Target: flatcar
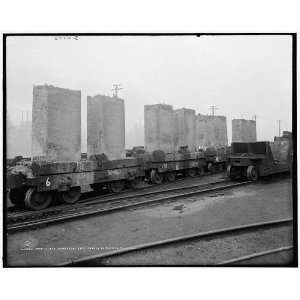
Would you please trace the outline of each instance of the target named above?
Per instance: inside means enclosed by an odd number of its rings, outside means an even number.
[[[108,160],[104,154],[91,156],[88,159],[84,158],[77,162],[68,162],[26,161],[18,161],[15,166],[10,166],[7,171],[7,187],[9,190],[9,198],[14,205],[20,207],[26,207],[33,210],[41,210],[47,208],[52,202],[54,198],[58,198],[63,202],[71,204],[79,200],[83,186],[90,186],[95,190],[99,190],[105,187],[114,193],[121,192],[127,184],[133,188],[137,188],[140,182],[145,180],[155,184],[160,184],[164,180],[173,182],[178,174],[192,177],[203,174],[205,169],[211,161],[203,152],[195,152],[191,153],[186,149],[181,149],[176,153],[165,153],[159,150],[147,154],[143,149],[139,148],[132,151],[131,156],[123,159],[115,160]]]
[[[275,137],[274,142],[268,142],[264,141],[260,142],[243,143],[239,142],[232,143],[231,148],[231,153],[228,158],[227,175],[229,178],[234,179],[245,177],[255,182],[260,177],[267,176],[273,174],[286,172],[290,171],[292,163],[292,135],[286,131],[282,137]]]
[[[226,169],[227,165],[228,156],[230,152],[230,147],[225,147],[217,148],[213,147],[209,147],[204,150],[204,153],[207,163],[205,170],[211,172],[215,172],[216,170],[220,170]]]

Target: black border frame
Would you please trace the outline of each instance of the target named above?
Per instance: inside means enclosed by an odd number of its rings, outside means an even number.
[[[6,210],[6,142],[6,105],[7,101],[6,84],[6,39],[10,36],[194,36],[198,37],[203,36],[292,36],[292,122],[293,144],[293,156],[292,179],[293,203],[293,245],[294,259],[290,264],[282,266],[280,265],[246,265],[248,267],[298,267],[298,193],[297,170],[297,33],[269,32],[247,33],[164,33],[66,33],[59,32],[55,33],[2,33],[3,43],[3,125],[3,258],[3,267],[8,268],[38,268],[42,267],[49,268],[54,268],[57,266],[9,266],[7,263],[7,239]],[[171,266],[161,265],[146,266],[149,267],[218,267],[214,265],[201,266],[197,265],[175,265]],[[127,265],[123,266],[88,266],[91,267],[146,267],[143,265],[137,266]],[[246,266],[233,265],[228,267],[244,267]]]

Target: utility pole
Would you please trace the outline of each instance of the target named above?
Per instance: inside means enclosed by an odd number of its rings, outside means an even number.
[[[254,121],[256,122],[258,115],[255,114],[253,117]]]
[[[120,84],[113,84],[113,89],[111,90],[115,92],[114,93],[113,96],[117,98],[118,96],[118,92],[122,89],[123,89]]]
[[[279,138],[281,135],[281,120],[278,120],[279,130]]]
[[[208,107],[211,109],[212,114],[210,115],[214,116],[215,110],[219,109],[218,108],[216,105],[212,105]]]

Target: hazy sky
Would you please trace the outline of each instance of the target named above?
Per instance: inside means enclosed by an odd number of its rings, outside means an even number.
[[[259,140],[272,140],[278,133],[278,119],[282,120],[282,130],[292,130],[292,41],[290,36],[216,36],[128,37],[78,37],[78,39],[55,39],[55,37],[8,37],[7,44],[7,108],[13,122],[19,122],[21,118],[21,111],[31,111],[33,84],[48,84],[82,91],[82,132],[86,132],[86,95],[111,94],[112,83],[120,83],[125,89],[120,91],[120,96],[125,99],[126,129],[130,129],[138,122],[143,122],[143,108],[145,104],[164,103],[171,104],[175,108],[185,107],[195,109],[197,113],[208,114],[210,105],[218,105],[217,114],[227,116],[229,142],[231,139],[231,120],[236,117],[251,118],[257,114],[257,131]]]

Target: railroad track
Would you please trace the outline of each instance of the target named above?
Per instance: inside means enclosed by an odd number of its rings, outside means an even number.
[[[105,262],[109,261],[108,266],[113,260],[115,258],[119,258],[128,254],[132,255],[139,254],[143,251],[154,251],[166,247],[207,239],[212,239],[245,233],[269,229],[278,228],[282,226],[290,226],[294,223],[292,218],[285,219],[281,219],[273,221],[261,222],[231,227],[186,235],[164,240],[141,244],[123,248],[119,250],[110,251],[105,253],[89,256],[58,265],[61,266],[92,266],[107,265]],[[293,250],[293,245],[289,245],[263,251],[257,252],[248,255],[237,257],[219,262],[213,265],[225,266],[228,265],[233,265],[236,263],[245,263],[254,259],[285,252],[289,252]]]
[[[184,179],[181,178],[176,180],[176,183],[180,183],[184,185],[174,188],[174,182],[169,182],[158,185],[153,184],[149,186],[144,186],[135,190],[134,189],[128,190],[123,191],[118,193],[98,194],[94,196],[96,192],[88,192],[82,195],[78,202],[74,204],[60,204],[54,205],[48,208],[41,211],[29,211],[25,209],[16,209],[12,206],[7,212],[7,221],[18,220],[31,219],[39,217],[43,215],[52,214],[58,213],[64,210],[80,208],[81,207],[94,204],[101,202],[112,201],[116,199],[123,199],[130,198],[133,196],[137,196],[152,195],[165,192],[165,191],[172,190],[176,191],[177,190],[209,184],[228,181],[228,178],[225,177],[218,180],[210,181],[203,184],[195,183],[197,184],[185,184]],[[192,179],[197,179],[195,178],[189,178]],[[168,187],[171,185],[170,189]]]
[[[16,231],[24,230],[77,218],[113,212],[119,210],[133,208],[167,201],[171,201],[196,195],[228,189],[234,188],[253,183],[252,181],[233,183],[227,180],[221,180],[204,184],[191,185],[182,187],[161,190],[141,192],[122,196],[109,197],[105,199],[93,199],[89,201],[66,207],[58,209],[57,207],[40,212],[26,212],[18,216],[7,216],[7,232],[10,233]]]
[[[252,260],[259,258],[265,257],[276,254],[280,254],[285,252],[289,252],[293,250],[293,246],[283,246],[285,247],[280,247],[265,251],[258,252],[251,254],[239,257],[224,261],[218,264],[220,266],[228,266],[236,264],[244,263],[248,262],[248,263]]]
[[[183,188],[190,185],[197,185],[199,181],[203,177],[179,177],[173,182],[164,182],[158,185],[145,182],[142,183],[140,187],[136,188],[127,188],[120,192],[116,193],[110,192],[109,193],[107,188],[100,192],[92,191],[83,193],[80,198],[76,204],[72,204],[72,207],[86,203],[91,203],[95,200],[96,202],[100,200],[104,200],[122,196],[132,195],[146,191],[160,192],[166,189],[171,189],[175,186],[179,184]],[[10,218],[14,216],[17,217],[31,212],[24,208],[18,208],[13,206],[8,208],[7,209],[7,216]],[[60,211],[61,210],[70,207],[70,204],[59,203],[54,201],[54,205],[48,208],[43,210],[42,212],[50,212],[56,209]],[[207,176],[211,176],[216,181],[228,180],[228,178],[223,171],[218,173],[206,174]],[[222,175],[223,172],[225,174],[219,178],[215,178],[215,176]],[[209,181],[209,183],[215,181]],[[35,213],[41,213],[36,211]]]
[[[214,181],[198,184],[191,184],[178,187],[174,188],[167,188],[167,184],[164,186],[159,185],[159,189],[153,189],[158,186],[153,185],[149,187],[145,187],[135,191],[127,192],[121,192],[116,194],[100,195],[89,197],[85,197],[74,204],[64,204],[50,207],[41,211],[30,211],[26,210],[13,212],[8,212],[6,222],[10,223],[18,221],[41,218],[41,217],[53,215],[68,211],[73,211],[77,209],[100,203],[110,202],[118,200],[123,200],[130,199],[134,197],[143,197],[166,193],[171,192],[181,191],[186,189],[195,188],[199,188],[216,184],[230,181],[227,179],[222,179]]]

